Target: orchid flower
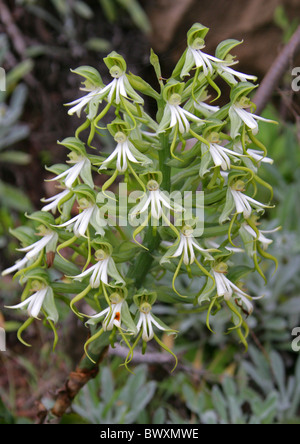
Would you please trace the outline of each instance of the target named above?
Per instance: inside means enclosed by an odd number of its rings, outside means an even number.
[[[163,117],[160,125],[157,131],[158,134],[165,131],[169,128],[178,128],[178,131],[182,134],[188,133],[190,130],[190,121],[203,124],[203,120],[186,110],[180,106],[182,99],[180,95],[181,94],[173,93],[169,99],[165,108]]]
[[[171,331],[167,326],[163,326],[156,320],[151,312],[152,306],[148,303],[144,301],[139,308],[140,313],[138,322],[136,327],[139,333],[142,331],[142,337],[143,341],[148,342],[154,338],[155,334],[153,328],[153,324],[157,328],[162,331]]]
[[[147,185],[148,190],[143,198],[140,203],[133,208],[130,213],[130,217],[132,218],[138,214],[142,214],[150,209],[148,216],[151,216],[153,221],[159,221],[163,216],[164,220],[166,218],[165,211],[170,210],[177,212],[180,211],[180,212],[184,211],[183,207],[175,203],[172,207],[169,197],[160,190],[158,182],[155,180],[150,180]]]
[[[56,311],[53,299],[53,291],[51,287],[42,283],[38,281],[34,281],[32,284],[32,288],[35,293],[20,303],[16,305],[7,307],[7,308],[14,309],[24,308],[27,307],[27,312],[30,317],[38,319],[39,314],[44,303],[45,305],[45,311],[47,312],[47,308],[50,308],[51,303],[51,313],[47,313],[48,315],[48,319],[49,319],[55,322],[57,321],[58,315]]]
[[[224,61],[213,56],[207,54],[202,51],[205,47],[203,38],[196,38],[193,43],[193,44],[188,47],[187,54],[187,58],[188,60],[192,58],[197,69],[198,68],[203,68],[203,74],[207,77],[208,75],[212,76],[214,72],[214,67],[212,62],[223,64]]]
[[[230,301],[234,295],[239,299],[240,299],[245,306],[247,311],[250,316],[253,310],[253,306],[250,300],[259,298],[254,298],[250,296],[243,291],[236,285],[231,282],[225,275],[228,271],[228,267],[226,263],[221,263],[213,269],[213,274],[215,279],[218,297],[224,297],[225,301]]]
[[[252,207],[261,210],[268,208],[271,206],[265,205],[254,199],[248,196],[243,193],[244,189],[244,182],[239,180],[233,187],[229,188],[231,194],[233,198],[236,209],[236,214],[243,214],[245,219],[247,219],[251,216],[252,212]]]
[[[67,188],[71,188],[76,179],[82,174],[84,178],[86,175],[90,179],[91,177],[91,164],[90,160],[86,157],[82,156],[78,156],[77,154],[71,153],[70,156],[71,160],[67,162],[74,164],[73,166],[62,173],[51,179],[48,181],[54,181],[59,180],[64,178],[64,183]],[[89,180],[88,179],[89,184],[92,185],[92,180]]]
[[[273,240],[266,237],[265,234],[270,234],[276,232],[281,229],[279,228],[281,227],[271,230],[257,230],[257,232],[248,224],[247,223],[243,223],[240,229],[240,233],[242,229],[243,230],[244,230],[255,240],[256,240],[261,243],[264,250],[266,250],[267,249],[269,245],[273,243]]]
[[[113,293],[110,297],[111,306],[110,306],[103,310],[99,313],[90,317],[91,321],[99,319],[105,316],[105,317],[102,323],[103,329],[105,331],[111,331],[114,326],[121,328],[121,321],[122,307],[125,300],[117,293]]]
[[[129,161],[136,164],[140,164],[143,166],[150,164],[152,162],[147,157],[140,153],[128,139],[123,132],[118,132],[115,136],[115,140],[118,144],[113,152],[101,165],[100,170],[105,169],[116,159],[116,167],[119,172],[123,173],[127,170]]]
[[[81,280],[87,276],[91,275],[90,280],[90,284],[91,288],[99,288],[101,283],[108,285],[109,283],[109,276],[115,279],[117,284],[125,284],[124,280],[120,275],[116,268],[114,261],[111,256],[101,249],[96,251],[95,258],[97,263],[78,275],[71,277],[75,280]]]
[[[240,101],[235,103],[230,107],[229,112],[229,116],[231,123],[231,136],[234,140],[240,133],[241,124],[245,124],[252,132],[255,136],[257,134],[259,129],[257,121],[261,121],[265,122],[274,123],[272,120],[264,118],[247,111],[246,110],[250,105],[250,100],[244,96]]]
[[[41,201],[46,203],[49,205],[45,205],[42,209],[42,211],[49,211],[51,210],[54,214],[58,206],[63,199],[70,194],[70,190],[68,189],[66,190],[65,190],[56,195],[49,198],[45,198],[41,199]]]
[[[30,260],[36,259],[41,251],[46,247],[46,252],[50,247],[51,251],[55,251],[55,247],[57,243],[58,239],[57,233],[51,230],[46,230],[42,238],[36,242],[23,248],[17,250],[21,252],[27,252],[24,258],[18,261],[17,261],[15,265],[7,269],[2,272],[2,276],[5,276],[11,273],[19,270],[25,267]]]
[[[91,203],[84,198],[79,201],[79,208],[84,210],[71,219],[64,223],[56,226],[56,228],[60,228],[69,227],[73,230],[75,237],[88,237],[85,235],[90,223],[95,229],[97,234],[103,235],[104,231],[102,226],[98,218],[99,216],[99,209],[97,205]]]
[[[169,249],[173,251],[167,252],[165,256],[162,258],[161,263],[168,262],[169,258],[173,258],[182,257],[184,265],[191,265],[197,260],[195,250],[200,252],[205,258],[205,260],[214,260],[212,256],[209,253],[209,251],[216,251],[214,250],[207,250],[201,247],[196,240],[193,234],[194,231],[192,227],[188,226],[184,226],[180,232],[180,240],[178,246],[176,245],[178,242]]]

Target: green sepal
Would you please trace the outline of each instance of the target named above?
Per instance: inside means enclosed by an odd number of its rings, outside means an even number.
[[[132,260],[136,255],[139,249],[140,252],[140,248],[136,243],[129,241],[125,241],[120,244],[118,248],[114,250],[113,254],[113,258],[116,263],[124,263],[124,262]]]
[[[163,86],[162,79],[162,75],[160,63],[159,58],[153,50],[151,47],[150,60],[150,62],[153,67],[156,74],[158,80],[161,86]]]
[[[87,88],[91,86],[99,87],[103,86],[103,82],[100,73],[94,68],[90,66],[82,66],[72,70],[71,68],[71,72],[76,74],[86,79],[84,83]]]
[[[127,327],[129,332],[135,335],[138,333],[135,322],[133,321],[128,305],[126,301],[125,300],[122,304],[121,313],[121,317],[122,323],[124,323],[126,327]]]
[[[152,306],[155,302],[157,298],[157,293],[153,291],[149,291],[144,289],[139,293],[135,294],[133,298],[134,303],[139,307],[141,304],[146,302],[150,304]]]
[[[123,57],[116,52],[117,51],[112,51],[108,56],[103,59],[104,63],[105,63],[109,70],[115,66],[117,66],[125,73],[127,69],[127,65]]]
[[[130,84],[134,89],[139,91],[144,94],[149,96],[155,99],[155,100],[159,100],[160,96],[160,94],[152,88],[150,84],[149,84],[143,79],[139,76],[132,74],[134,73],[130,73],[126,76]]]
[[[227,276],[229,280],[235,283],[239,281],[242,278],[253,272],[253,268],[252,268],[248,266],[240,265],[242,266],[236,266],[230,269]]]
[[[55,222],[54,216],[50,213],[45,211],[38,211],[28,215],[29,214],[25,214],[27,218],[38,222],[46,226],[47,227],[52,229]]]
[[[74,151],[79,154],[83,156],[86,156],[86,151],[84,143],[77,138],[73,137],[68,137],[61,141],[57,141],[58,144],[63,146],[67,148],[72,151]]]
[[[131,124],[125,121],[120,118],[115,118],[111,123],[107,125],[107,128],[112,137],[115,137],[116,133],[121,132],[125,133],[126,134],[130,132],[131,130]]]
[[[93,239],[91,243],[94,249],[97,250],[102,249],[108,253],[106,254],[112,255],[113,251],[113,248],[111,244],[103,240],[103,238],[99,236],[94,239]]]
[[[46,314],[47,319],[56,323],[58,322],[59,316],[55,303],[53,291],[54,290],[50,287],[49,287],[43,302],[43,308]]]
[[[255,89],[258,88],[258,85],[255,85],[249,82],[239,82],[238,84],[233,87],[231,91],[230,96],[231,101],[233,104],[241,99],[242,97],[247,96]]]
[[[167,102],[172,94],[178,94],[181,96],[183,93],[185,87],[185,83],[183,82],[176,81],[174,78],[170,79],[164,87],[163,90],[163,97],[166,102]]]
[[[41,281],[47,286],[49,286],[50,281],[49,276],[46,270],[41,268],[35,268],[24,272],[24,273],[20,279],[20,282],[23,284],[27,282],[29,280],[36,280]]]
[[[25,226],[21,226],[14,229],[10,228],[9,230],[10,234],[14,236],[16,238],[25,246],[26,246],[30,245],[36,241],[35,230],[33,230],[33,228]]]
[[[187,43],[190,47],[191,46],[196,38],[206,39],[205,38],[209,30],[209,28],[208,28],[203,25],[199,23],[195,23],[189,30],[187,33]]]
[[[47,171],[53,174],[58,175],[64,172],[68,169],[68,166],[65,164],[56,164],[49,167],[45,166],[46,171]]]
[[[93,189],[92,189],[86,184],[80,184],[75,187],[74,188],[73,190],[77,197],[77,199],[85,198],[93,203],[97,202],[96,201],[96,194]]]
[[[216,49],[215,54],[216,57],[222,60],[225,60],[227,55],[229,54],[232,49],[239,45],[243,43],[243,41],[239,41],[234,39],[226,39],[219,44]]]

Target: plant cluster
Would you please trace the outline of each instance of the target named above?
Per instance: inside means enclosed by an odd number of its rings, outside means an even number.
[[[253,299],[262,295],[250,296],[244,286],[244,278],[255,271],[266,281],[261,261],[268,259],[276,261],[266,250],[272,241],[259,226],[260,217],[269,207],[273,197],[272,187],[260,176],[260,163],[271,163],[266,147],[256,138],[260,121],[265,119],[254,114],[255,106],[249,97],[255,88],[256,77],[235,70],[236,59],[230,53],[241,42],[231,39],[220,42],[213,57],[204,52],[208,28],[197,23],[188,31],[186,49],[168,80],[163,79],[158,58],[152,51],[150,59],[158,78],[159,92],[139,76],[127,72],[126,62],[120,54],[113,52],[103,59],[112,79],[106,86],[99,72],[91,66],[78,67],[74,72],[83,78],[82,89],[86,94],[70,103],[68,114],[85,115],[75,135],[58,143],[69,150],[67,164],[57,164],[49,168],[60,190],[56,195],[43,199],[44,205],[41,210],[27,216],[33,221],[32,227],[19,227],[11,231],[22,243],[23,258],[1,274],[14,273],[24,287],[20,303],[10,308],[27,308],[29,317],[17,334],[23,342],[22,333],[35,319],[41,317],[53,330],[57,342],[56,324],[59,318],[58,300],[67,303],[76,315],[91,327],[91,336],[85,344],[85,351],[89,355],[89,345],[105,334],[112,345],[120,339],[128,348],[126,368],[132,359],[134,349],[141,341],[144,352],[148,342],[153,339],[178,360],[157,333],[176,334],[176,315],[171,326],[167,326],[156,314],[159,303],[169,307],[197,305],[207,313],[206,324],[210,330],[210,317],[225,306],[230,314],[230,331],[235,331],[246,348],[248,331],[247,318],[253,311]],[[226,105],[218,106],[214,102],[220,98],[227,99],[218,85],[219,76],[228,84],[230,92]],[[103,136],[111,137],[113,147],[111,152],[99,152],[99,142]],[[144,105],[144,96],[157,102],[157,116],[150,116]],[[255,198],[260,188],[267,189],[269,201],[262,203]],[[245,257],[250,258],[250,265],[242,265]],[[104,121],[113,114],[110,124]]]

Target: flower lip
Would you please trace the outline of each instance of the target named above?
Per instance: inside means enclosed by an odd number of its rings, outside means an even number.
[[[149,182],[148,180],[147,187],[149,191],[157,191],[159,189],[159,185],[157,181],[155,180],[150,180]]]

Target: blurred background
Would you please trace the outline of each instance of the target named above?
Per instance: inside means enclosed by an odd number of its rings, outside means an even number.
[[[11,265],[18,257],[14,250],[19,246],[8,229],[28,223],[23,213],[40,209],[40,198],[51,195],[53,190],[44,181],[48,176],[45,166],[65,161],[66,153],[55,142],[73,134],[78,125],[77,116],[69,117],[64,104],[79,97],[80,79],[69,71],[81,65],[90,65],[106,73],[102,58],[113,50],[123,55],[130,71],[143,77],[155,87],[156,81],[149,61],[150,47],[160,56],[164,78],[168,77],[186,45],[186,33],[195,21],[211,28],[206,40],[206,52],[212,54],[220,41],[231,37],[245,42],[234,50],[240,62],[237,70],[258,76],[260,82],[300,24],[300,0],[247,0],[240,2],[229,0],[69,0],[0,0],[0,66],[6,70],[6,91],[0,91],[0,271]],[[163,424],[170,423],[300,423],[300,354],[291,348],[293,328],[300,326],[300,205],[299,201],[300,177],[299,127],[300,93],[292,90],[292,68],[300,66],[300,56],[290,59],[290,67],[275,88],[263,115],[279,121],[279,125],[261,125],[260,139],[268,148],[275,165],[263,166],[263,177],[274,186],[276,209],[266,214],[266,229],[282,225],[269,251],[279,259],[279,269],[274,277],[272,264],[264,270],[268,277],[267,288],[259,277],[248,282],[249,293],[266,295],[257,304],[250,321],[250,349],[245,355],[234,335],[223,335],[224,320],[221,315],[214,322],[215,336],[205,328],[205,317],[195,311],[188,316],[182,311],[178,326],[181,332],[174,349],[182,357],[175,373],[170,376],[170,366],[164,362],[136,362],[135,375],[130,375],[120,366],[123,359],[111,353],[101,366],[98,376],[83,389],[62,421],[68,423],[118,424],[123,423]],[[59,331],[60,339],[56,353],[52,353],[51,334],[38,322],[33,324],[28,334],[33,347],[28,349],[18,342],[15,333],[26,317],[1,308],[17,302],[20,291],[19,285],[9,277],[0,280],[0,326],[7,331],[7,352],[0,352],[0,423],[36,423],[40,401],[49,408],[57,390],[81,357],[86,333],[67,313]],[[170,337],[164,339],[171,348]]]

